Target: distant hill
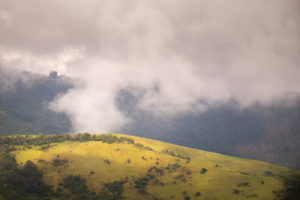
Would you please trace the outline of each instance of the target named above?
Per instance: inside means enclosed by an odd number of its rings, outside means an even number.
[[[0,137],[2,152],[0,156],[0,199],[12,199],[17,197],[21,199],[67,199],[103,199],[107,200],[114,199],[162,199],[180,199],[184,200],[197,199],[241,200],[246,199],[295,199],[299,193],[299,171],[295,171],[282,167],[263,162],[228,156],[184,147],[144,138],[115,134],[106,134],[90,135],[86,133],[73,136],[66,135],[50,136],[30,136]],[[16,170],[16,164],[20,167]],[[10,156],[14,155],[15,159]]]
[[[49,76],[34,75],[29,73],[24,73],[14,81],[12,88],[7,89],[4,81],[7,74],[0,71],[0,135],[25,134],[36,134],[40,133],[51,134],[69,132],[71,131],[71,122],[64,113],[56,113],[47,109],[47,104],[53,100],[59,93],[64,93],[69,89],[73,87],[71,79],[64,76],[59,76],[54,72],[50,73]]]
[[[176,144],[205,150],[229,155],[245,157],[253,159],[261,160],[293,168],[300,169],[300,147],[299,143],[300,139],[300,98],[295,95],[295,104],[287,106],[289,97],[282,98],[282,102],[278,102],[270,105],[258,104],[241,109],[237,103],[233,102],[209,107],[207,111],[197,114],[185,114],[176,116],[171,119],[162,117],[156,117],[137,108],[138,99],[129,92],[124,91],[120,93],[118,104],[121,110],[133,119],[130,124],[124,127],[120,132],[143,137],[147,137]]]
[[[300,122],[300,101],[295,100],[295,104],[288,106],[284,106],[289,96],[283,97],[282,102],[270,105],[257,104],[240,110],[239,104],[233,102],[208,108],[208,110],[199,114],[185,114],[176,116],[172,118],[159,118],[137,108],[137,105],[140,99],[128,91],[124,90],[119,93],[116,103],[122,112],[127,116],[132,119],[129,124],[118,130],[113,131],[132,135],[150,138],[185,146],[230,155],[243,157],[265,161],[296,169],[300,169]],[[0,135],[25,134],[55,134],[72,132],[72,125],[70,119],[63,113],[55,113],[47,108],[48,103],[52,101],[57,95],[65,93],[74,86],[74,80],[65,76],[61,76],[54,72],[50,73],[48,76],[36,75],[24,72],[22,75],[14,78],[15,81],[14,88],[6,89],[5,80],[9,79],[9,75],[0,71]]]

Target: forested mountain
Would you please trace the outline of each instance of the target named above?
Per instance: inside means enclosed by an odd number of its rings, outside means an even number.
[[[25,72],[15,80],[6,80],[10,78],[8,74],[0,70],[0,135],[25,134],[30,134],[45,133],[51,134],[69,132],[71,129],[71,122],[64,113],[57,113],[48,109],[48,103],[52,101],[58,94],[63,93],[72,87],[72,83],[71,79],[64,76],[58,76],[56,72],[52,72],[47,76],[35,75]],[[10,84],[5,83],[11,81]]]
[[[182,115],[175,117],[171,120],[163,118],[159,118],[136,109],[138,100],[129,92],[123,91],[120,95],[119,102],[120,108],[132,118],[132,122],[122,129],[122,133],[152,138],[185,146],[197,148],[209,151],[250,158],[262,160],[277,164],[294,168],[300,168],[300,148],[299,144],[300,138],[300,101],[288,106],[284,103],[280,102],[276,104],[270,105],[257,104],[243,109],[236,103],[229,103],[212,107],[203,113]]]
[[[116,131],[122,133],[150,138],[181,145],[229,155],[238,156],[261,160],[293,168],[300,169],[300,148],[298,144],[300,140],[300,101],[288,106],[282,103],[270,105],[257,104],[246,108],[241,109],[237,103],[229,103],[212,107],[202,113],[181,115],[171,118],[164,118],[156,117],[137,108],[139,98],[125,90],[120,92],[116,103],[121,111],[131,119],[131,122],[121,129]],[[47,76],[34,75],[27,73],[23,73],[22,78],[17,79],[13,88],[7,89],[1,87],[0,104],[0,135],[23,134],[36,134],[40,133],[51,134],[71,132],[72,128],[70,119],[63,113],[55,113],[47,108],[48,103],[52,101],[58,94],[67,92],[74,85],[70,78],[63,76],[59,76],[54,71]],[[4,74],[0,73],[2,84],[5,79]]]

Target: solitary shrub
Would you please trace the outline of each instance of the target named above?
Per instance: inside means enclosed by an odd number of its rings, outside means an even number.
[[[185,200],[189,200],[192,199],[188,196],[185,196],[184,199]]]
[[[207,171],[207,169],[206,168],[202,168],[200,172],[201,174],[205,174]]]
[[[147,160],[147,157],[146,159],[143,155],[142,158],[143,160]]]
[[[239,187],[249,187],[250,185],[250,183],[248,182],[243,182],[237,185]]]
[[[201,193],[200,192],[196,192],[195,196],[201,196]]]
[[[104,162],[109,165],[110,163],[111,162],[107,159],[105,159]]]
[[[240,194],[240,190],[236,189],[234,189],[233,192],[233,194],[237,194],[235,195]]]

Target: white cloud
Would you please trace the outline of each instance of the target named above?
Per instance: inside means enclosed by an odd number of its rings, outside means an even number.
[[[82,0],[74,2],[70,0],[62,1],[57,0],[47,1],[30,0],[25,2],[16,0],[1,0],[0,5],[6,16],[10,16],[9,26],[0,24],[0,63],[2,67],[18,70],[28,70],[37,73],[46,73],[50,70],[56,70],[67,75],[78,78],[85,84],[80,84],[68,93],[57,98],[51,105],[53,109],[66,112],[72,117],[75,129],[79,131],[102,132],[109,131],[125,124],[128,120],[115,105],[115,99],[120,89],[136,88],[145,92],[137,106],[156,115],[169,116],[186,112],[201,112],[206,106],[198,103],[200,99],[205,99],[210,104],[227,101],[235,97],[244,107],[257,101],[268,103],[290,91],[299,91],[300,83],[300,57],[300,23],[299,4],[298,0],[264,0],[243,1],[231,0],[227,1],[219,0],[187,1],[180,0],[154,1],[144,1],[132,0],[124,2],[113,0],[108,1]]]

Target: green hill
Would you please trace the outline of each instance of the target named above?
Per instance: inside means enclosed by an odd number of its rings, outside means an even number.
[[[294,199],[299,191],[297,187],[299,172],[275,165],[258,161],[228,156],[184,147],[145,138],[116,134],[103,134],[91,135],[86,133],[72,136],[67,135],[37,136],[26,136],[0,137],[1,150],[0,169],[0,179],[1,183],[0,194],[0,199],[104,199],[217,199],[232,199]]]

